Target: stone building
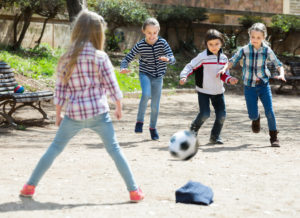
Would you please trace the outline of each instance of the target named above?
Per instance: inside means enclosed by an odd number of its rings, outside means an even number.
[[[300,15],[300,0],[242,0],[178,0],[139,0],[142,2],[151,4],[164,5],[183,5],[189,7],[202,7],[207,9],[209,17],[209,23],[235,24],[239,24],[237,18],[243,15],[252,15],[266,17],[270,17],[276,14],[289,14]]]

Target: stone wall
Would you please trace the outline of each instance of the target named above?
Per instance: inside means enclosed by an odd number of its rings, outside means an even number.
[[[230,32],[236,30],[240,28],[240,26],[230,26],[206,24],[193,24],[194,38],[194,43],[197,48],[201,51],[205,48],[204,42],[204,38],[206,33],[208,29],[213,28],[217,29],[223,32],[222,30]],[[121,50],[130,49],[140,40],[144,37],[141,31],[140,26],[133,26],[129,27],[122,27],[118,29],[118,31],[124,31],[125,41],[120,44]],[[297,55],[300,55],[300,39],[299,41],[300,36],[300,32],[293,33],[295,34],[290,34],[288,38],[282,43],[278,43],[274,44],[274,49],[276,53],[287,53],[292,54],[295,48],[299,47],[299,48],[296,52]],[[168,33],[168,38],[167,40],[173,50],[177,50],[179,46],[177,36],[176,38],[175,28],[169,28]],[[243,45],[248,43],[249,39],[247,31],[244,31],[238,38],[237,42],[239,46]],[[181,39],[185,40],[186,35],[188,34],[186,28],[182,25],[179,29]],[[163,38],[165,35],[165,28],[162,24],[160,34]],[[268,32],[270,33],[270,29]]]
[[[193,7],[203,7],[213,9],[225,9],[230,10],[251,11],[267,13],[283,13],[283,1],[285,0],[250,0],[252,1],[246,0],[192,0],[139,0],[142,2],[150,3],[155,4],[178,5],[183,5]],[[289,1],[295,2],[299,2],[299,0],[291,0]]]
[[[70,40],[70,24],[59,21],[60,23],[54,21],[50,22],[46,25],[46,28],[42,39],[42,43],[47,43],[55,48],[60,47],[66,47]],[[37,44],[35,43],[40,36],[43,24],[42,22],[32,21],[27,31],[24,39],[21,46],[24,47],[33,47]],[[13,22],[12,18],[2,19],[0,17],[0,44],[9,45],[13,44]]]
[[[50,22],[47,26],[41,43],[47,43],[53,47],[67,47],[70,40],[70,25],[67,23],[60,23]],[[235,25],[201,24],[193,24],[194,38],[194,43],[199,50],[203,50],[204,46],[203,42],[206,31],[210,28],[215,28],[222,31],[223,29],[232,31],[232,29],[237,29],[241,27]],[[140,26],[119,27],[118,31],[123,31],[126,40],[120,44],[121,49],[123,50],[132,48],[136,42],[143,38]],[[42,22],[31,22],[29,29],[22,44],[22,47],[35,47],[35,41],[39,38],[42,27]],[[300,46],[300,32],[291,34],[285,42],[276,44],[274,46],[279,53],[287,52],[288,53],[292,53],[294,49]],[[0,43],[5,45],[12,44],[13,39],[12,20],[0,18]],[[171,27],[168,31],[168,41],[173,50],[178,49],[178,41],[176,35],[175,28]],[[181,39],[184,40],[188,33],[184,25],[179,25],[179,30]],[[245,31],[239,38],[238,44],[241,45],[247,43],[248,39],[247,33]],[[165,37],[165,26],[162,24],[160,35]],[[300,49],[298,49],[296,54],[300,55]]]
[[[300,15],[300,0],[289,0],[290,2],[290,11],[289,11],[291,14]]]

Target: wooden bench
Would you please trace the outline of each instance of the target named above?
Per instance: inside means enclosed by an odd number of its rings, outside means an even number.
[[[284,84],[282,83],[279,89],[280,89],[285,85],[290,85],[292,86],[292,90],[296,91],[298,90],[297,86],[300,85],[300,62],[290,62],[286,63],[290,66],[290,70],[291,76],[287,76],[286,79],[286,84]]]
[[[280,86],[277,90],[277,92],[281,92],[283,87],[289,85],[287,86],[292,86],[292,91],[297,92],[298,88],[299,87],[296,87],[300,85],[300,62],[287,62],[286,65],[288,65],[290,69],[288,72],[286,70],[285,74],[286,82],[280,81]],[[268,63],[268,69],[269,69],[271,73],[277,73],[278,75],[278,72],[273,63]]]
[[[1,116],[5,119],[2,122],[0,119],[0,124],[6,122],[10,125],[15,126],[13,127],[18,128],[18,126],[15,122],[14,118],[12,116],[14,112],[21,108],[25,106],[30,106],[39,111],[43,115],[43,119],[47,119],[47,115],[41,106],[41,101],[50,101],[53,97],[53,92],[49,91],[28,92],[20,93],[14,93],[14,89],[17,84],[16,80],[15,80],[13,71],[7,63],[0,61],[0,118]]]

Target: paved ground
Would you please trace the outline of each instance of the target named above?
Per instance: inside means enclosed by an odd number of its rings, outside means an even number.
[[[201,145],[197,154],[193,159],[183,162],[172,158],[168,151],[168,140],[173,133],[187,128],[198,110],[196,94],[172,94],[162,96],[161,110],[158,125],[158,129],[161,137],[160,141],[151,141],[147,128],[142,135],[133,134],[133,130],[137,109],[138,98],[124,98],[124,118],[120,121],[114,121],[119,142],[134,172],[136,179],[146,194],[146,198],[142,203],[134,204],[128,202],[128,194],[124,184],[107,154],[100,139],[92,131],[84,130],[74,138],[66,149],[56,160],[39,185],[33,200],[18,198],[18,192],[29,176],[37,162],[54,137],[57,128],[52,124],[38,126],[38,122],[23,131],[0,128],[0,173],[1,177],[0,188],[0,217],[29,217],[33,218],[46,217],[185,217],[300,217],[300,103],[299,96],[274,96],[273,100],[280,133],[281,148],[270,148],[266,119],[260,103],[262,118],[262,131],[258,134],[253,134],[250,130],[250,125],[243,96],[226,94],[227,118],[222,134],[225,144],[213,146],[208,144],[209,135],[214,119],[214,113],[201,129],[198,138]],[[190,180],[197,181],[211,187],[214,192],[214,203],[209,206],[175,204],[175,190]],[[19,117],[34,117],[38,116],[27,109],[18,114]],[[52,120],[54,117],[54,106],[47,106],[47,112]],[[148,128],[149,112],[147,114],[145,127]]]

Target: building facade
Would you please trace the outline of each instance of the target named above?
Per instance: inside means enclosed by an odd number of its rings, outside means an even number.
[[[241,0],[182,0],[139,0],[142,2],[150,4],[165,5],[183,5],[189,7],[202,7],[207,9],[209,18],[208,23],[218,23],[227,24],[231,25],[238,24],[238,18],[244,15],[251,15],[260,16],[266,18],[266,22],[268,22],[268,18],[276,14],[287,14],[300,15],[300,0]]]

